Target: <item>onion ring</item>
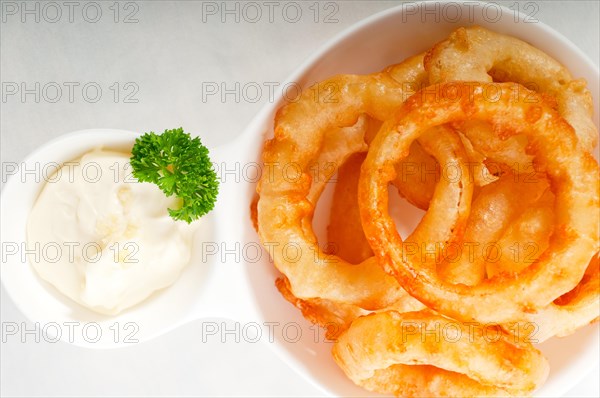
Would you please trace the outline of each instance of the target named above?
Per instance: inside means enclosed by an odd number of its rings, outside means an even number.
[[[355,136],[365,131],[366,118],[361,117],[354,126],[340,129],[335,129],[328,133],[324,144],[316,162],[310,169],[313,174],[312,184],[308,197],[315,206],[321,193],[329,181],[330,173],[325,177],[316,175],[318,170],[329,170],[331,165],[343,164],[339,169],[331,209],[327,246],[337,249],[331,253],[354,265],[370,258],[373,254],[363,233],[359,212],[357,190],[360,167],[367,153],[359,151],[347,157],[347,151],[339,151],[338,140],[354,142],[354,150],[361,150]],[[326,333],[325,337],[330,340],[336,340],[338,335],[347,329],[353,320],[360,316],[368,314],[368,311],[354,305],[319,298],[299,299],[291,291],[289,280],[284,276],[277,279],[275,285],[284,298],[300,310],[307,320],[324,328]],[[399,311],[414,311],[424,308],[422,304],[403,291],[402,296],[389,307]],[[361,251],[356,251],[359,246]]]
[[[411,146],[409,154],[402,162],[397,165],[397,177],[391,182],[397,189],[398,193],[410,203],[423,210],[427,210],[434,195],[436,186],[442,177],[440,164],[429,154],[425,151],[419,141],[415,141]]]
[[[597,252],[590,262],[582,280],[573,290],[560,297],[549,306],[540,311],[539,316],[536,314],[531,316],[530,321],[537,323],[541,330],[542,334],[535,337],[541,342],[552,336],[564,337],[573,333],[579,328],[588,324],[598,321],[600,314],[600,291],[599,258]]]
[[[580,145],[586,151],[592,151],[598,141],[598,131],[592,120],[593,108],[593,101],[584,79],[573,80],[569,71],[557,61],[542,51],[514,37],[493,32],[478,26],[466,28],[462,27],[456,30],[445,40],[437,44],[429,50],[424,60],[425,68],[429,74],[430,84],[455,81],[506,82],[516,82],[527,86],[538,92],[552,95],[556,99],[559,112],[575,130]],[[519,162],[526,165],[526,158]],[[517,136],[509,140],[520,140]]]
[[[379,261],[386,271],[395,277],[408,292],[434,310],[459,320],[500,323],[514,321],[536,308],[547,306],[559,296],[574,288],[582,278],[590,258],[598,249],[597,213],[599,204],[598,164],[589,153],[576,148],[577,138],[572,127],[537,94],[516,83],[480,83],[458,82],[431,86],[412,96],[400,109],[393,120],[386,122],[371,145],[361,173],[359,188],[361,215],[366,235]],[[556,222],[548,250],[534,263],[516,275],[490,278],[475,286],[448,283],[440,279],[436,272],[406,259],[401,239],[387,211],[386,185],[394,178],[394,165],[405,156],[412,142],[430,128],[447,123],[461,122],[468,119],[484,120],[490,123],[498,134],[507,137],[517,134],[526,134],[529,139],[529,148],[535,160],[546,172],[556,199]],[[489,88],[496,94],[492,101],[489,97]]]
[[[357,264],[373,256],[373,253],[363,232],[358,205],[358,180],[360,173],[360,168],[366,156],[365,152],[352,154],[338,170],[337,180],[330,209],[329,222],[327,229],[327,244],[332,249],[327,251],[352,264]]]
[[[598,320],[600,313],[600,283],[598,253],[591,260],[582,280],[574,289],[555,300],[553,303],[534,314],[529,314],[526,320],[516,325],[502,325],[505,329],[511,332],[519,332],[518,337],[526,341],[537,342],[541,343],[554,336],[563,337],[571,334],[580,328]]]
[[[554,217],[554,196],[549,189],[534,203],[528,203],[527,207],[523,208],[522,202],[531,202],[527,200],[513,202],[513,207],[520,207],[520,214],[512,220],[502,236],[497,242],[496,246],[501,250],[498,261],[488,261],[485,265],[487,277],[492,277],[501,273],[510,274],[519,272],[531,264],[548,248],[550,237],[553,231]]]
[[[318,246],[310,223],[315,203],[307,198],[311,188],[309,166],[316,160],[327,130],[353,125],[363,113],[380,120],[385,120],[404,99],[403,87],[384,73],[365,76],[338,76],[318,84],[316,88],[304,92],[297,102],[287,104],[278,111],[275,122],[274,138],[266,142],[263,152],[263,162],[274,169],[268,178],[262,177],[257,188],[260,198],[257,204],[259,235],[263,244],[278,243],[271,252],[276,267],[288,278],[294,295],[300,298],[319,298],[351,304],[367,309],[386,307],[401,298],[404,292],[394,279],[389,277],[379,268],[375,259],[371,258],[357,265],[352,265],[336,257],[324,253]],[[292,165],[300,171],[295,179],[286,178],[285,168]],[[286,245],[293,245],[297,254],[293,259],[286,251]]]
[[[514,218],[518,216],[534,203],[548,189],[547,180],[540,175],[533,177],[526,175],[519,175],[508,172],[500,177],[497,181],[482,187],[473,201],[469,217],[460,250],[455,260],[444,262],[438,265],[438,270],[443,279],[472,286],[477,284],[484,280],[486,275],[486,259],[483,252],[485,247],[503,250],[504,243],[497,243]]]
[[[539,343],[543,342],[554,336],[562,337],[574,333],[577,329],[597,320],[600,315],[600,285],[598,252],[592,258],[582,279],[575,288],[556,299],[553,303],[530,314],[523,321],[501,326],[506,330],[512,333],[521,340]],[[505,250],[499,262],[487,264],[488,275],[494,275],[502,273],[513,273],[518,272],[527,267],[536,258],[547,249],[552,231],[552,226],[554,219],[553,207],[554,201],[553,195],[548,191],[533,207],[526,210],[506,231],[505,235],[498,242],[498,246]]]
[[[424,151],[421,145],[418,141],[411,146],[409,154],[402,162],[397,165],[397,177],[392,183],[397,189],[400,195],[410,203],[423,210],[427,210],[433,197],[436,185],[440,179],[440,166],[433,156]],[[425,53],[409,58],[401,63],[387,67],[383,70],[405,88],[407,97],[413,94],[422,87],[428,85],[428,76],[425,71],[423,62]],[[379,122],[377,130],[373,130],[365,136],[366,143],[370,143],[381,126]]]
[[[332,351],[335,360],[350,379],[368,390],[408,397],[423,396],[489,396],[528,395],[544,382],[548,374],[549,366],[543,355],[529,344],[514,344],[495,327],[468,326],[425,310],[401,314],[394,311],[383,312],[362,317],[353,322],[350,328],[337,339]]]
[[[371,258],[353,266],[337,257],[325,255],[317,245],[310,223],[317,194],[313,195],[312,182],[308,169],[315,161],[326,140],[326,132],[354,124],[360,115],[367,113],[373,119],[384,120],[390,117],[394,111],[405,99],[404,85],[395,80],[386,72],[365,76],[339,76],[317,84],[315,88],[304,92],[298,101],[285,106],[278,111],[275,122],[275,138],[266,142],[263,152],[263,162],[273,168],[267,179],[263,174],[257,189],[260,197],[257,206],[259,234],[263,243],[276,242],[293,243],[299,256],[294,262],[286,258],[285,245],[274,246],[271,252],[275,264],[288,279],[294,295],[302,299],[318,297],[322,299],[356,305],[364,309],[374,309],[387,307],[403,297],[403,291],[394,280],[388,276],[379,268],[375,259]],[[422,57],[414,57],[395,70],[394,78],[407,82],[423,73]],[[296,180],[286,178],[285,168],[293,164],[299,171]],[[404,71],[406,79],[400,79],[400,71]],[[344,148],[348,156],[353,150]]]
[[[467,166],[467,155],[457,134],[450,128],[446,126],[436,126],[421,135],[420,140],[421,146],[437,160],[446,170],[453,170],[453,174],[446,173],[437,184],[427,212],[423,217],[420,223],[406,240],[406,244],[413,243],[412,247],[418,249],[417,253],[407,255],[423,265],[434,269],[437,262],[441,261],[442,253],[446,253],[448,245],[462,238],[471,208],[471,201],[473,193],[473,185],[470,172]],[[434,256],[426,255],[433,252]]]
[[[438,250],[461,235],[468,216],[473,187],[470,181],[469,171],[464,165],[466,158],[461,142],[457,134],[447,127],[437,127],[424,134],[422,141],[430,153],[443,164],[454,165],[457,169],[457,179],[443,179],[437,187],[428,213],[419,224],[413,233],[407,238],[407,242],[413,242],[418,246],[434,245],[434,250]],[[318,324],[327,330],[326,338],[332,339],[348,328],[353,320],[370,312],[352,304],[336,302],[318,297],[305,299],[301,299],[293,294],[289,280],[285,277],[277,280],[276,285],[283,297],[297,307],[309,321]],[[415,311],[424,308],[423,304],[413,298],[403,291],[403,295],[399,296],[396,301],[387,307],[373,310],[382,310],[393,309],[400,312]],[[357,200],[349,203],[357,208],[335,209],[336,203],[332,202],[331,222],[336,222],[334,217],[340,217],[347,221],[358,209],[358,194],[351,197]],[[360,225],[360,235],[356,235],[357,229],[352,220],[350,220],[351,229],[344,233],[354,233],[356,236],[344,235],[345,241],[333,241],[340,250],[343,245],[353,245],[353,239],[364,239],[364,233]],[[342,184],[343,195],[350,178],[350,186],[358,183],[358,175],[348,175],[344,173],[338,176],[338,184]],[[351,170],[361,166],[364,154],[355,154],[347,162],[357,157],[359,164],[351,164]],[[415,257],[419,257],[422,253],[416,250]],[[439,218],[445,220],[440,225]],[[343,171],[345,164],[339,169]],[[355,185],[351,190],[357,190]]]

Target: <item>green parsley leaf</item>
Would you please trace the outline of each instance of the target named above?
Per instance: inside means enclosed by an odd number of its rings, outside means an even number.
[[[133,171],[133,175],[141,182],[150,182],[155,184],[168,196],[176,195],[180,200],[181,206],[177,209],[168,209],[171,217],[175,220],[182,220],[190,223],[206,214],[213,209],[218,194],[219,182],[209,157],[208,149],[203,145],[198,137],[192,138],[180,128],[166,131],[160,135],[150,131],[135,140],[130,161]]]

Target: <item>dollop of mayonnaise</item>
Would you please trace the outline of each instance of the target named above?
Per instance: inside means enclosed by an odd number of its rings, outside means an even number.
[[[76,302],[97,312],[113,315],[139,303],[156,291],[174,283],[191,259],[193,233],[202,224],[202,219],[188,225],[183,221],[174,221],[168,214],[168,208],[177,207],[177,198],[167,198],[155,184],[138,182],[131,174],[130,154],[99,149],[84,154],[80,159],[66,163],[48,178],[29,216],[27,228],[28,259],[39,276]]]

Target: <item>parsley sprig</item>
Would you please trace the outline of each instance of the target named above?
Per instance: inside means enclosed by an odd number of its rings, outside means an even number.
[[[198,137],[192,138],[181,127],[158,134],[151,132],[147,133],[137,138],[133,147],[130,161],[133,171],[133,175],[141,182],[149,182],[154,183],[168,196],[176,195],[180,199],[181,205],[178,209],[168,209],[170,216],[175,220],[182,220],[190,223],[206,214],[213,209],[218,194],[219,182],[209,157],[208,149],[203,145]]]

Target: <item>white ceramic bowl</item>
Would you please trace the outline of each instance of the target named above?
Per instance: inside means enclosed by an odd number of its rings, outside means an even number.
[[[565,65],[575,77],[584,77],[587,81],[597,111],[600,97],[600,77],[598,69],[581,50],[560,34],[541,22],[532,22],[530,17],[492,3],[465,2],[432,2],[410,3],[379,13],[358,23],[335,38],[303,64],[288,80],[304,87],[337,74],[346,73],[362,74],[380,70],[387,66],[424,51],[445,38],[459,26],[479,25],[497,32],[517,37],[542,50]],[[566,393],[597,365],[600,355],[600,345],[598,340],[599,326],[595,324],[582,329],[572,336],[560,339],[554,338],[539,346],[550,362],[551,372],[544,386],[534,394],[539,397],[560,396]],[[321,339],[318,343],[308,340],[294,345],[282,340],[272,347],[302,375],[329,394],[339,396],[373,396],[360,389],[356,388],[339,370],[331,357],[329,343],[323,343]],[[282,322],[297,322],[312,336],[310,325],[286,302],[264,294],[257,290],[257,297],[265,297],[258,302],[262,319],[278,320]],[[272,122],[275,112],[282,103],[276,103],[263,109],[247,129],[241,139],[247,142],[243,145],[259,151],[262,141],[256,142],[255,138],[266,131],[266,137],[272,136]],[[261,278],[261,282],[251,284],[258,287],[266,284],[262,279],[271,277],[266,264],[260,271],[263,275],[253,274],[253,278]],[[454,7],[459,6],[461,10],[459,19],[447,9],[445,19],[442,9],[450,3]],[[318,231],[323,229],[316,217],[313,226]],[[599,116],[596,110],[593,121],[599,126]],[[437,17],[428,10],[439,9]]]
[[[266,253],[248,255],[257,246],[258,239],[249,220],[249,205],[255,189],[255,178],[250,174],[258,160],[264,139],[271,134],[273,116],[284,101],[266,105],[237,140],[225,146],[210,151],[222,180],[217,206],[210,216],[211,232],[195,238],[195,252],[192,262],[173,286],[157,293],[150,299],[116,317],[106,317],[91,312],[64,298],[36,276],[31,267],[18,256],[12,256],[3,262],[1,276],[7,292],[27,317],[39,323],[94,322],[101,327],[103,338],[93,344],[77,334],[72,343],[94,348],[110,348],[123,345],[122,339],[114,344],[111,326],[134,322],[139,329],[134,336],[140,341],[147,340],[192,320],[207,317],[222,317],[259,325],[267,336],[271,327],[287,333],[275,332],[271,346],[282,359],[309,381],[330,395],[349,396],[372,395],[353,385],[336,366],[330,355],[331,343],[326,342],[321,331],[304,320],[299,312],[280,296],[273,284],[277,274]],[[476,24],[523,39],[553,56],[567,66],[575,76],[587,78],[597,109],[599,80],[598,70],[586,56],[565,38],[541,23],[525,23],[526,16],[498,6],[469,1],[452,3],[462,14],[443,12],[444,3],[413,3],[387,10],[360,22],[331,41],[302,65],[286,82],[304,86],[339,73],[370,73],[426,50],[457,27]],[[598,326],[591,326],[568,338],[552,340],[540,346],[552,365],[550,378],[536,396],[562,395],[577,383],[598,361]],[[50,142],[23,161],[29,168],[36,163],[69,161],[95,146],[131,147],[136,133],[111,130],[95,130],[74,133]],[[2,242],[25,242],[25,227],[28,214],[43,184],[12,177],[5,186],[2,195]],[[423,13],[424,7],[440,7],[437,22],[434,15]],[[208,256],[202,249],[207,242],[216,253]],[[243,253],[247,255],[228,254],[227,249]],[[315,230],[324,227],[315,221]]]

